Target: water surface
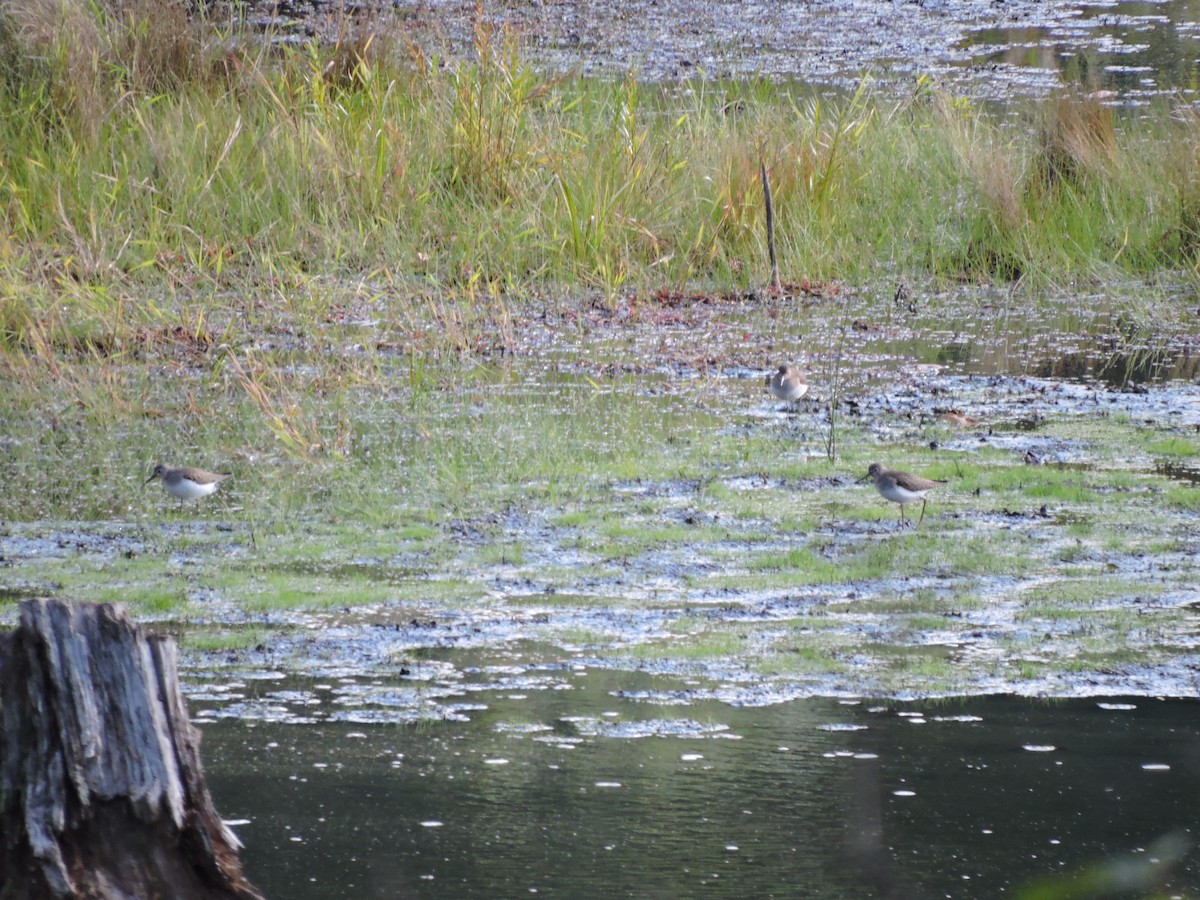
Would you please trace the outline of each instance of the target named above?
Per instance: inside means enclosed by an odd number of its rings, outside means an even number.
[[[1116,862],[1161,875],[1169,897],[1200,890],[1200,871],[1194,851],[1175,864],[1170,853],[1194,841],[1200,764],[1196,701],[1146,699],[1037,702],[997,696],[928,704],[820,699],[741,708],[718,703],[646,702],[669,687],[662,679],[580,668],[554,690],[499,689],[467,694],[455,720],[381,725],[329,720],[307,726],[244,718],[212,720],[203,725],[207,772],[220,811],[240,824],[248,875],[270,896],[297,898],[372,896],[467,897],[560,896],[872,897],[903,889],[906,896],[1009,897],[1039,878],[1069,874]],[[248,687],[248,693],[281,691],[275,683]]]
[[[643,0],[605,3],[545,0],[536,4],[493,3],[481,5],[484,20],[517,31],[534,63],[558,70],[621,75],[630,70],[647,80],[675,80],[695,77],[793,79],[804,84],[852,88],[867,73],[881,83],[909,90],[923,77],[955,93],[997,100],[1047,93],[1065,84],[1115,91],[1123,103],[1142,103],[1157,95],[1194,95],[1200,51],[1200,5],[1194,0],[1155,2],[1080,2],[1076,0],[1027,0],[894,3],[793,0],[766,3],[735,0]],[[429,3],[424,0],[399,0],[376,8],[374,20],[389,23],[437,55],[472,56],[477,15],[475,3]],[[334,40],[345,26],[341,18],[328,15],[325,0],[314,0],[311,6],[258,2],[249,17],[253,26],[282,28],[292,41],[308,40],[313,33]],[[372,2],[354,4],[358,12],[376,7]]]

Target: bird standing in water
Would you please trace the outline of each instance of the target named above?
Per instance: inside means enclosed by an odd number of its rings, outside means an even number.
[[[877,490],[885,499],[899,504],[901,521],[905,521],[904,506],[920,500],[922,504],[921,514],[917,524],[920,525],[924,518],[927,493],[945,482],[944,480],[933,480],[904,471],[887,469],[878,463],[872,463],[869,467],[867,473],[860,481],[872,480]]]
[[[180,500],[181,507],[184,500],[196,499],[210,495],[216,491],[222,481],[229,477],[231,473],[215,473],[192,467],[173,467],[158,463],[145,483],[148,484],[157,478],[161,480],[167,492]]]
[[[801,399],[808,392],[808,386],[803,372],[796,365],[780,365],[775,373],[767,376],[765,384],[772,395],[786,402],[793,403]]]

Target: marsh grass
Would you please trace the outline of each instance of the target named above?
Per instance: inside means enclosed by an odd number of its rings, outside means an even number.
[[[868,80],[848,97],[815,96],[786,85],[691,82],[681,87],[541,75],[513,35],[479,26],[473,61],[437,64],[388,34],[271,53],[226,50],[225,35],[178,3],[93,5],[22,0],[7,7],[0,39],[9,50],[0,97],[1,201],[8,223],[0,260],[5,297],[0,323],[5,346],[36,354],[128,345],[128,332],[150,322],[189,328],[188,316],[219,303],[241,327],[258,312],[228,292],[281,305],[301,325],[331,311],[293,302],[286,286],[311,273],[371,273],[390,281],[389,317],[430,304],[448,346],[472,348],[509,314],[504,298],[538,289],[593,285],[605,294],[691,285],[745,288],[763,283],[765,261],[759,153],[771,169],[784,281],[864,280],[899,274],[1046,281],[1092,275],[1190,270],[1196,266],[1196,120],[1152,111],[1130,121],[1086,98],[1063,95],[1020,112],[1014,127],[967,103],[921,91],[901,100],[873,95]],[[748,97],[737,116],[723,111],[729,97]],[[162,301],[129,300],[159,292]]]
[[[735,625],[714,629],[702,625],[695,627],[695,623],[685,623],[678,626],[678,633],[662,642],[638,644],[627,651],[631,657],[638,659],[653,659],[665,657],[687,661],[738,657],[745,653],[748,639],[753,635],[753,628]]]
[[[802,635],[790,635],[781,639],[756,661],[756,668],[763,673],[776,676],[819,675],[849,671],[850,664],[838,656],[849,648],[846,643],[826,636],[815,637],[807,633]]]
[[[1177,458],[1190,458],[1200,455],[1200,445],[1194,440],[1177,436],[1172,436],[1165,438],[1153,438],[1147,442],[1146,447],[1149,452],[1158,455]]]
[[[261,644],[271,636],[271,630],[260,626],[240,628],[193,627],[181,629],[178,636],[183,646],[188,649],[199,652],[211,652],[249,649]]]

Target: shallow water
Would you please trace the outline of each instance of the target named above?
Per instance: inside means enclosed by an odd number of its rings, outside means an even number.
[[[798,317],[790,301],[599,304],[519,318],[506,355],[449,360],[421,386],[407,381],[409,359],[380,354],[377,383],[317,405],[322,422],[346,419],[348,455],[301,462],[280,455],[244,408],[207,406],[217,438],[182,431],[180,443],[229,460],[237,475],[209,502],[182,509],[145,481],[145,448],[163,440],[159,419],[99,423],[25,420],[8,441],[0,530],[0,621],[12,621],[18,598],[40,594],[131,602],[139,619],[179,635],[189,708],[205,731],[204,756],[220,812],[241,824],[250,876],[272,897],[387,896],[815,896],[999,896],[1042,876],[1129,857],[1159,871],[1179,849],[1155,842],[1192,828],[1197,768],[1196,703],[1197,688],[1196,467],[1200,410],[1194,335],[1126,336],[1086,296],[1023,308],[1002,292],[963,291],[879,306],[859,294]],[[875,458],[946,478],[921,529],[905,527],[873,489],[852,483]],[[812,391],[797,409],[784,409],[764,393],[763,365],[796,358],[809,368]],[[368,324],[332,332],[296,359],[354,353],[374,336]],[[832,397],[840,397],[842,457],[823,460]],[[154,384],[166,409],[192,386],[182,379]],[[1173,873],[1176,893],[1200,889],[1192,863]],[[860,840],[879,821],[880,841]]]
[[[1200,49],[1200,5],[1195,2],[1079,2],[1039,20],[1013,21],[994,27],[972,28],[959,47],[970,56],[963,64],[971,71],[1000,74],[1002,83],[1020,74],[1045,79],[1046,86],[1053,87],[1057,76],[1068,83],[1077,82],[1117,92],[1125,103],[1143,101],[1177,90],[1194,96]]]
[[[766,3],[735,0],[638,0],[617,3],[544,0],[538,3],[484,3],[482,7],[486,20],[515,28],[535,62],[555,69],[614,74],[631,70],[647,80],[674,80],[703,74],[709,77],[764,77],[851,88],[867,73],[882,83],[910,90],[923,75],[951,92],[998,100],[1045,93],[1066,84],[1117,91],[1121,102],[1137,104],[1162,95],[1193,97],[1200,53],[1200,5],[1194,0],[1143,2],[1031,0],[894,3],[787,0]],[[471,55],[476,4],[399,0],[375,10],[374,19],[402,28],[405,38],[424,44],[438,54]],[[289,40],[302,41],[317,33],[333,40],[344,26],[342,18],[329,15],[326,0],[312,0],[312,5],[259,3],[249,19],[254,26],[282,28]],[[347,5],[361,12],[376,8],[372,1]]]
[[[238,821],[248,876],[270,896],[296,898],[371,896],[471,897],[566,896],[874,897],[901,890],[903,896],[983,897],[1009,895],[1038,879],[1119,863],[1144,867],[1169,897],[1200,890],[1200,861],[1193,850],[1200,771],[1196,701],[1137,699],[1045,703],[996,696],[930,704],[821,699],[746,708],[711,702],[663,705],[642,698],[672,693],[671,685],[650,676],[581,669],[566,671],[552,688],[503,687],[467,694],[454,719],[390,726],[326,720],[306,727],[253,719],[208,720],[202,727],[209,782],[222,815]],[[293,701],[313,711],[311,696],[330,696],[309,682],[291,681],[247,687],[247,693],[297,691]]]
[[[157,421],[47,431],[40,418],[12,439],[0,512],[0,622],[12,620],[19,597],[43,594],[129,602],[141,618],[179,633],[197,680],[218,682],[258,671],[359,679],[405,666],[425,677],[461,677],[460,667],[507,665],[540,684],[547,666],[569,664],[709,679],[690,698],[756,704],[849,693],[908,698],[971,694],[1193,696],[1196,692],[1196,466],[1200,409],[1194,334],[1168,335],[1152,346],[1121,337],[1089,298],[1021,307],[1003,291],[953,290],[943,296],[914,291],[903,308],[852,294],[800,318],[788,301],[701,300],[665,307],[649,302],[568,308],[575,330],[548,313],[516,317],[512,352],[499,359],[449,361],[415,399],[404,357],[380,356],[378,385],[316,409],[322,417],[343,416],[353,442],[347,456],[301,464],[278,456],[262,435],[220,439],[216,463],[237,472],[215,497],[182,510],[145,478],[144,447],[162,439]],[[901,527],[896,510],[856,478],[878,459],[945,479],[920,530]],[[811,391],[796,409],[781,408],[763,389],[763,363],[797,359],[808,368]],[[394,695],[365,721],[438,720],[453,710],[429,687],[424,711]],[[212,424],[219,431],[248,428],[259,412],[229,409]],[[824,459],[834,396],[839,398],[840,459]],[[328,347],[362,346],[363,326],[330,337]],[[104,474],[85,484],[63,476],[80,468]],[[494,656],[482,662],[460,656],[467,648]]]

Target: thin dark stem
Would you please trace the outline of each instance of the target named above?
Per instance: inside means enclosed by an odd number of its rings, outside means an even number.
[[[837,456],[837,423],[841,384],[841,366],[846,336],[846,328],[843,320],[839,333],[839,337],[830,373],[829,382],[831,389],[829,405],[829,429],[826,442],[826,456],[830,463],[836,462]],[[903,507],[900,513],[903,517]]]
[[[771,271],[771,277],[769,289],[772,293],[778,293],[782,291],[782,287],[776,252],[774,210],[768,174],[764,161],[760,159],[760,171],[765,203],[766,216],[767,241]]]

